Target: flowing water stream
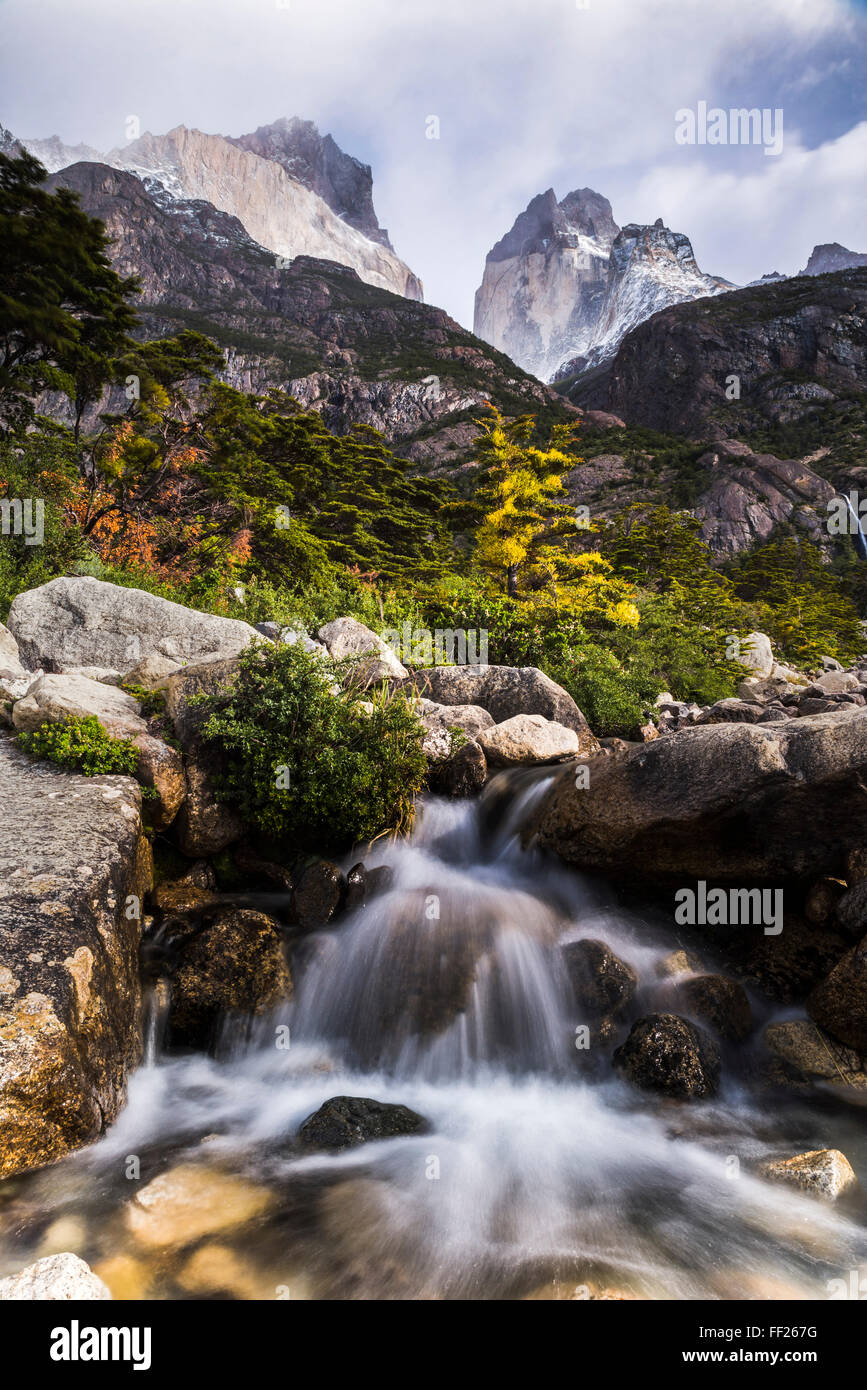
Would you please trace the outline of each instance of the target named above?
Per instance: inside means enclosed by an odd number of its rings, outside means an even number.
[[[622,910],[613,891],[519,846],[519,826],[550,783],[549,774],[502,774],[478,802],[426,801],[411,840],[377,845],[366,862],[392,868],[390,887],[332,929],[306,937],[293,957],[296,995],[289,1013],[226,1035],[216,1057],[161,1055],[159,1007],[151,1005],[149,1058],[131,1079],[128,1105],[102,1141],[51,1168],[13,1180],[0,1189],[0,1274],[55,1250],[74,1249],[104,1275],[117,1296],[284,1298],[585,1298],[606,1290],[644,1298],[829,1298],[829,1281],[867,1273],[867,1241],[858,1200],[833,1208],[750,1176],[755,1161],[819,1147],[840,1147],[867,1180],[860,1111],[831,1100],[769,1099],[724,1060],[722,1089],[714,1102],[686,1105],[637,1092],[610,1069],[611,1043],[584,1051],[575,1047],[579,1017],[559,952],[564,942],[587,936],[604,940],[639,973],[641,1013],[661,1006],[657,961],[679,944],[666,921]],[[169,1231],[161,1244],[143,1240],[128,1215],[135,1193],[160,1174],[192,1166],[264,1195],[260,1214],[243,1226],[226,1216],[238,1194],[201,1192],[198,1205],[220,1212],[189,1239]],[[336,1155],[302,1153],[295,1140],[300,1124],[326,1100],[342,1094],[409,1105],[429,1122],[425,1132],[359,1146]]]

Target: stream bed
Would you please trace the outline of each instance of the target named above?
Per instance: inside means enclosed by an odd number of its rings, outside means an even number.
[[[584,936],[604,941],[639,974],[638,1013],[660,1008],[659,960],[682,945],[672,923],[618,906],[615,888],[583,877],[520,845],[520,825],[550,782],[549,774],[501,774],[477,803],[426,799],[411,839],[378,842],[365,861],[392,869],[390,887],[337,925],[304,939],[293,954],[294,1002],[285,1013],[226,1031],[215,1056],[163,1054],[159,1006],[152,999],[147,1060],[130,1079],[128,1105],[101,1141],[47,1169],[10,1180],[0,1190],[0,1275],[61,1249],[84,1257],[119,1298],[471,1299],[624,1297],[657,1299],[830,1298],[841,1281],[867,1274],[867,1232],[859,1196],[828,1206],[751,1173],[761,1160],[825,1147],[841,1148],[867,1186],[863,1111],[830,1096],[764,1091],[723,1055],[722,1083],[714,1100],[687,1104],[636,1091],[611,1068],[611,1053],[629,1029],[604,1045],[576,1048],[577,1011],[559,947]],[[334,1096],[358,1096],[408,1106],[428,1122],[424,1131],[360,1145],[336,1154],[303,1151],[296,1140],[301,1123]],[[753,997],[760,1025],[775,1015]]]

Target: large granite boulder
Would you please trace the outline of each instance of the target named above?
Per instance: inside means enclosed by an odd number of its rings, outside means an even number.
[[[495,721],[488,711],[477,705],[446,705],[422,698],[417,703],[416,712],[422,725],[430,733],[443,732],[458,729],[470,739],[476,739],[481,732],[494,726]]]
[[[538,715],[521,713],[480,732],[476,739],[489,764],[504,767],[544,765],[577,758],[579,749],[579,736],[575,730]]]
[[[150,849],[142,831],[140,790],[133,779],[115,776],[87,778],[29,758],[7,737],[0,737],[0,1036],[0,1178],[46,1163],[97,1137],[123,1106],[127,1074],[141,1056],[138,956],[141,906],[152,877]]]
[[[583,714],[567,691],[535,667],[518,668],[486,665],[435,667],[414,673],[412,681],[424,696],[442,705],[460,706],[475,705],[487,710],[495,723],[500,724],[518,715],[529,714],[541,716],[575,731],[579,737],[579,752],[583,754],[598,751],[599,746]]]
[[[17,643],[20,659],[25,666],[58,673],[67,667],[99,667],[112,669],[125,676],[146,661],[152,680],[169,673],[186,664],[236,655],[251,642],[265,640],[248,623],[193,610],[141,590],[121,587],[89,577],[62,577],[15,597],[8,616],[8,626]]]
[[[317,636],[333,660],[347,663],[347,679],[355,685],[366,687],[383,680],[394,679],[405,680],[409,673],[386,642],[357,620],[349,617],[341,617],[319,628]]]
[[[526,827],[527,835],[537,832],[541,843],[579,867],[615,872],[627,878],[684,884],[700,878],[744,885],[753,881],[776,882],[842,871],[848,850],[867,841],[867,799],[862,788],[867,769],[867,710],[856,707],[834,714],[823,714],[780,724],[697,727],[590,762],[589,786],[577,788],[571,771],[562,772]]]

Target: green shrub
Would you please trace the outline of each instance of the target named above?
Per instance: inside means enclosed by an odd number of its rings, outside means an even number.
[[[51,761],[66,769],[78,771],[87,776],[110,774],[122,774],[135,775],[138,761],[138,750],[130,740],[112,738],[94,716],[82,717],[69,717],[57,722],[47,722],[32,732],[24,732],[17,735],[18,744],[31,756]]]
[[[129,682],[121,682],[120,688],[139,702],[143,717],[148,718],[164,714],[166,709],[166,695],[164,690],[152,690]]]
[[[358,692],[334,690],[334,667],[297,645],[249,648],[241,657],[237,680],[228,691],[196,699],[206,716],[201,728],[201,737],[221,750],[223,768],[217,789],[221,798],[236,806],[245,821],[282,847],[297,852],[338,852],[390,830],[404,831],[412,824],[414,795],[421,787],[427,763],[421,749],[423,730],[405,697],[368,692],[373,711],[362,709]]]

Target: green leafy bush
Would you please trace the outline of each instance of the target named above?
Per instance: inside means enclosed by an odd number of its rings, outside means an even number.
[[[127,682],[121,682],[120,688],[139,702],[142,715],[146,718],[164,715],[166,708],[166,694],[164,690],[154,690]]]
[[[82,717],[69,717],[57,722],[46,722],[34,731],[17,734],[18,744],[32,757],[50,760],[64,768],[80,772],[87,776],[110,774],[122,774],[135,775],[138,761],[138,750],[130,740],[112,738],[94,716]]]
[[[217,789],[221,798],[236,806],[246,822],[283,847],[296,852],[338,852],[390,830],[404,831],[412,824],[414,796],[421,788],[427,762],[421,750],[423,731],[408,700],[399,695],[390,697],[383,691],[366,695],[373,709],[363,709],[358,691],[335,691],[333,667],[318,656],[296,646],[252,647],[242,655],[237,679],[229,690],[196,700],[205,716],[200,731],[204,740],[220,749],[222,772]]]

